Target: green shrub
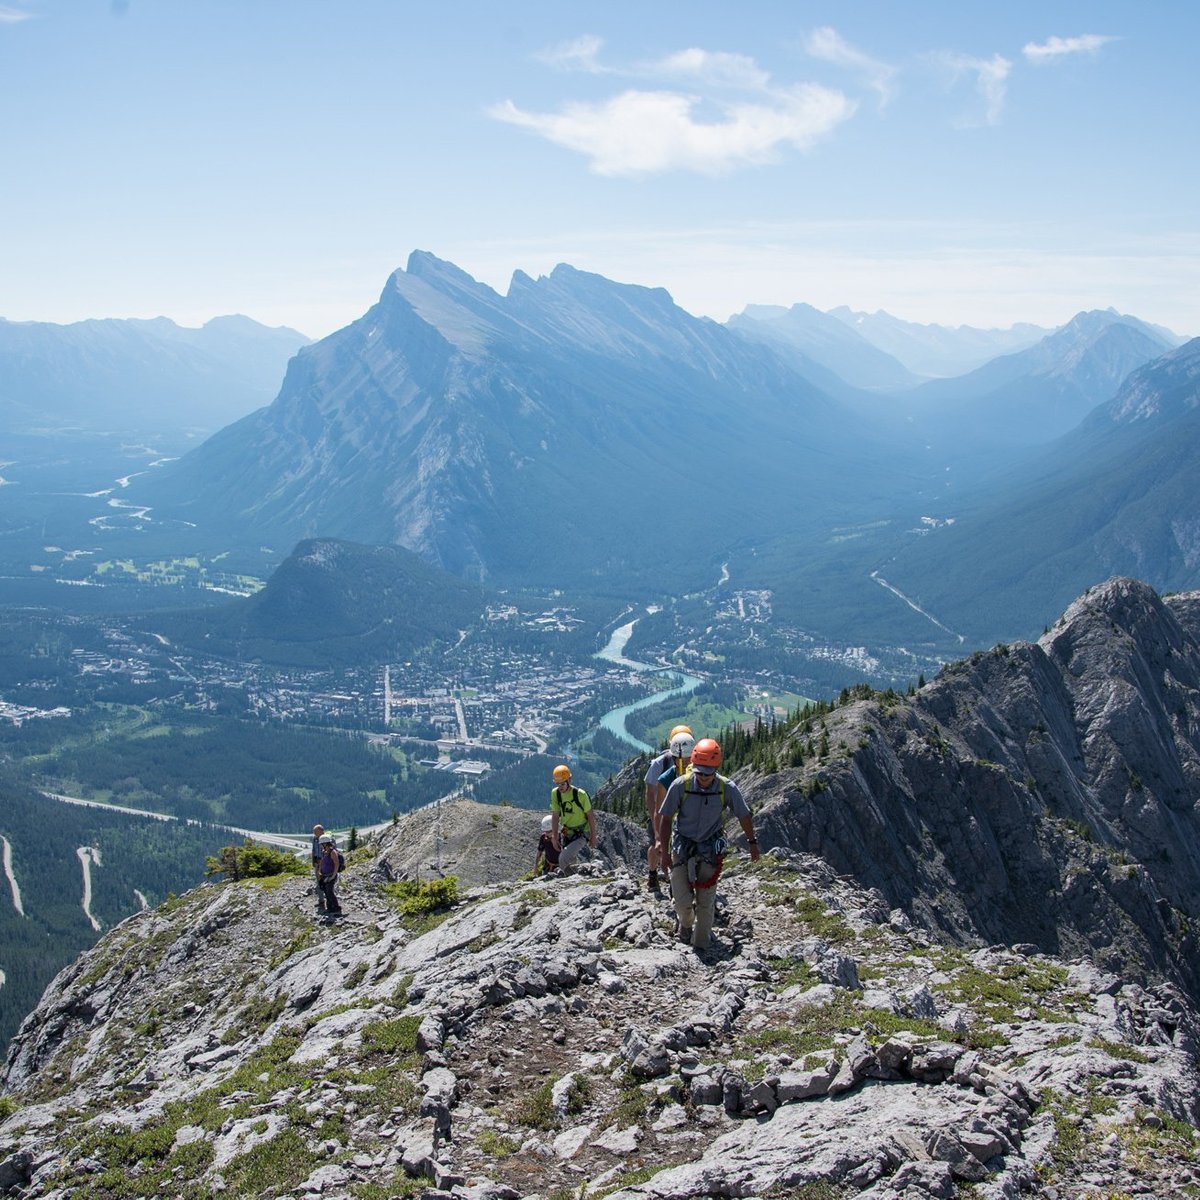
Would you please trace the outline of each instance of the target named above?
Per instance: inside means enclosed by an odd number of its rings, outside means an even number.
[[[205,875],[210,876],[222,874],[228,879],[263,878],[286,875],[307,875],[310,870],[309,864],[286,851],[257,843],[248,837],[240,847],[230,845],[223,848],[217,856],[207,856]]]
[[[405,880],[385,885],[383,890],[403,915],[418,916],[453,907],[457,902],[457,876],[447,876],[443,878],[422,882]]]
[[[362,1030],[362,1046],[367,1053],[384,1053],[390,1055],[413,1053],[416,1048],[416,1036],[421,1020],[420,1016],[406,1016],[398,1018],[369,1023]]]
[[[486,1128],[478,1136],[477,1143],[481,1151],[490,1158],[496,1159],[508,1157],[515,1153],[521,1145],[515,1139]]]
[[[554,1115],[552,1103],[553,1081],[548,1081],[518,1103],[513,1117],[521,1124],[543,1130],[550,1130],[554,1124]]]

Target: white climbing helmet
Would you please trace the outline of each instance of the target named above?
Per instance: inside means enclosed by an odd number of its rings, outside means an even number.
[[[552,828],[552,816],[548,814],[542,817],[541,826],[542,832],[550,832]]]
[[[677,758],[690,758],[695,742],[694,737],[687,733],[678,733],[671,739],[670,748],[672,755]]]

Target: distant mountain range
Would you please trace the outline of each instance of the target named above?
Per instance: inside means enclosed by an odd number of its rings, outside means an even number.
[[[850,325],[807,304],[796,304],[789,309],[773,306],[751,305],[727,322],[728,327],[749,338],[765,342],[789,357],[800,372],[829,386],[828,372],[836,379],[857,388],[880,390],[903,390],[914,386],[922,380],[893,356],[879,349]]]
[[[770,349],[683,311],[660,289],[626,286],[561,265],[538,281],[518,272],[504,298],[452,265],[416,252],[364,317],[294,357],[276,402],[219,433],[185,459],[130,487],[130,498],[152,505],[156,517],[175,517],[227,537],[250,529],[256,538],[286,543],[316,535],[402,545],[458,576],[486,581],[609,589],[638,578],[641,586],[679,587],[717,579],[722,550],[755,524],[782,522],[797,528],[819,528],[835,513],[866,514],[911,481],[895,439],[885,444],[857,417],[803,377]],[[849,468],[859,477],[852,492],[843,487]]]
[[[888,569],[888,577],[949,625],[976,635],[986,629],[1011,637],[1051,618],[1087,581],[1113,574],[1135,575],[1169,591],[1200,585],[1200,371],[1200,337],[1133,371],[1116,395],[1034,461],[1006,473],[982,495],[964,505],[953,526],[933,530],[908,548]]]
[[[309,339],[289,328],[269,328],[242,316],[217,317],[198,329],[180,327],[166,318],[147,320],[89,320],[68,325],[0,320],[0,418],[10,432],[52,431],[65,428],[167,432],[198,428],[210,433],[270,401],[278,391],[287,361]]]
[[[897,360],[914,375],[940,378],[966,374],[997,356],[1016,352],[1033,345],[1053,331],[1030,323],[1018,323],[1007,329],[983,329],[965,325],[954,327],[905,321],[882,311],[867,313],[841,306],[828,311],[827,315],[845,323],[869,343]]]
[[[1186,415],[1165,416],[1168,396],[1193,394],[1176,335],[1113,310],[1084,312],[1051,334],[1027,325],[1004,331],[915,325],[878,314],[752,306],[726,325],[692,317],[660,289],[624,285],[562,265],[538,280],[518,271],[504,296],[432,254],[416,251],[362,318],[292,356],[275,400],[228,425],[182,459],[128,479],[120,511],[147,514],[112,535],[122,555],[140,538],[155,554],[286,549],[314,538],[403,548],[438,570],[477,586],[553,588],[583,596],[676,596],[733,578],[734,586],[771,588],[780,620],[837,640],[911,645],[914,632],[951,640],[1030,634],[1072,595],[1112,572],[1139,575],[1158,588],[1200,584],[1184,492],[1195,435]],[[192,388],[200,377],[182,346],[219,341],[227,368],[270,343],[279,361],[300,336],[231,319],[186,332],[166,322],[92,322],[68,329],[156,346],[155,371],[170,360]],[[287,581],[315,568],[306,550],[236,622],[212,630],[235,645],[291,643],[285,653],[320,658],[326,651],[290,634]],[[382,647],[395,637],[359,598],[343,605],[349,637]],[[975,357],[989,359],[958,378],[919,381],[916,375]],[[62,361],[56,379],[79,378],[81,349]],[[400,562],[355,561],[366,575],[402,569]],[[112,420],[114,401],[91,412],[95,420]]]
[[[1078,314],[1071,322],[1025,350],[997,357],[965,376],[928,382],[902,398],[898,403],[939,445],[967,447],[1044,444],[1074,428],[1096,405],[1109,401],[1129,373],[1178,345],[1180,340],[1132,317],[1106,312],[1092,311]]]

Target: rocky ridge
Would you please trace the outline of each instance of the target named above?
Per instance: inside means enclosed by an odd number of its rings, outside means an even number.
[[[410,815],[356,855],[345,878],[345,919],[319,921],[307,879],[291,877],[208,886],[127,920],[57,978],[14,1039],[0,1081],[0,1191],[26,1197],[394,1197],[692,1197],[1093,1197],[1200,1195],[1197,981],[1192,926],[1200,901],[1200,849],[1194,799],[1200,764],[1200,593],[1161,599],[1143,585],[1119,578],[1086,593],[1036,645],[1001,646],[950,667],[910,697],[859,689],[766,742],[737,777],[754,806],[764,861],[732,851],[721,886],[716,945],[700,955],[675,941],[670,904],[639,887],[642,840],[636,828],[602,814],[602,853],[573,877],[512,882],[532,857],[536,820],[531,813],[466,804]],[[451,909],[421,915],[394,882],[429,873],[430,835],[465,886]],[[597,798],[612,800],[638,779],[636,763]]]
[[[1200,1000],[1200,961],[1194,931],[1200,895],[1200,593],[1165,598],[1133,579],[1112,579],[1081,596],[1037,643],[1004,644],[948,666],[912,697],[852,688],[833,711],[818,713],[778,737],[736,779],[755,807],[760,840],[815,854],[927,927],[961,944],[1028,943],[1051,955],[1088,956],[1129,978],[1170,980]],[[609,804],[641,786],[637,763],[598,796]]]
[[[777,849],[757,865],[733,855],[723,882],[715,947],[701,954],[675,942],[668,902],[639,889],[627,871],[589,864],[575,877],[470,889],[449,912],[414,918],[399,911],[385,881],[400,832],[390,829],[349,866],[342,923],[317,920],[307,880],[295,877],[208,886],[124,922],[57,979],[13,1042],[4,1076],[0,1188],[22,1197],[182,1196],[392,1197],[645,1196],[1087,1196],[1199,1194],[1197,1013],[1177,987],[1132,985],[1082,960],[1062,963],[1026,946],[958,949],[929,936],[875,892],[857,887],[816,858]]]

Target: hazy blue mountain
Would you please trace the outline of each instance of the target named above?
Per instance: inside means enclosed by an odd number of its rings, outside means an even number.
[[[267,403],[276,395],[288,360],[309,339],[289,328],[269,328],[240,315],[215,318],[200,328],[184,328],[165,318],[149,320],[89,320],[68,325],[0,320],[0,418],[12,432],[52,431],[56,429],[171,431],[193,428],[212,431]]]
[[[1096,405],[1111,399],[1128,374],[1177,344],[1145,322],[1110,311],[1081,312],[1064,327],[1024,350],[996,358],[961,378],[929,381],[902,398],[899,403],[940,447],[1031,445],[1049,442],[1076,426]]]
[[[723,547],[745,534],[746,524],[782,520],[809,527],[831,515],[869,509],[898,485],[897,447],[874,445],[854,416],[795,372],[775,352],[677,308],[664,290],[627,286],[562,265],[537,281],[518,271],[504,297],[433,255],[417,252],[389,280],[378,303],[359,320],[295,356],[275,403],[222,431],[184,459],[129,488],[159,516],[181,518],[215,534],[291,542],[315,535],[402,545],[460,577],[498,581],[610,586],[633,575],[659,581],[669,565],[694,580],[716,578]],[[848,460],[862,468],[855,489],[844,488]]]
[[[801,372],[814,365],[827,371],[854,387],[875,390],[907,389],[921,380],[891,355],[879,349],[848,324],[807,304],[800,303],[788,308],[780,306],[750,305],[726,322],[728,327],[749,338],[761,341],[795,355],[795,363]]]
[[[888,578],[907,594],[921,596],[925,607],[956,629],[1013,636],[1034,632],[1091,579],[1111,574],[1136,576],[1162,591],[1200,587],[1200,363],[1200,339],[1194,339],[1131,373],[1115,398],[1095,410],[1079,427],[1058,441],[1034,463],[1009,473],[979,500],[959,513],[954,526],[933,530],[887,567]]]
[[[841,306],[828,311],[828,315],[846,324],[872,345],[896,359],[915,375],[930,377],[951,377],[965,374],[998,355],[1013,353],[1033,345],[1052,331],[1032,324],[1020,323],[1008,329],[983,329],[964,325],[956,327],[908,322],[881,311],[866,313]]]
[[[404,660],[421,648],[437,642],[453,644],[461,630],[479,624],[485,599],[481,589],[450,576],[401,547],[364,545],[318,538],[300,543],[256,595],[217,610],[179,615],[173,623],[156,618],[175,640],[202,641],[207,652],[283,664],[306,666]]]

